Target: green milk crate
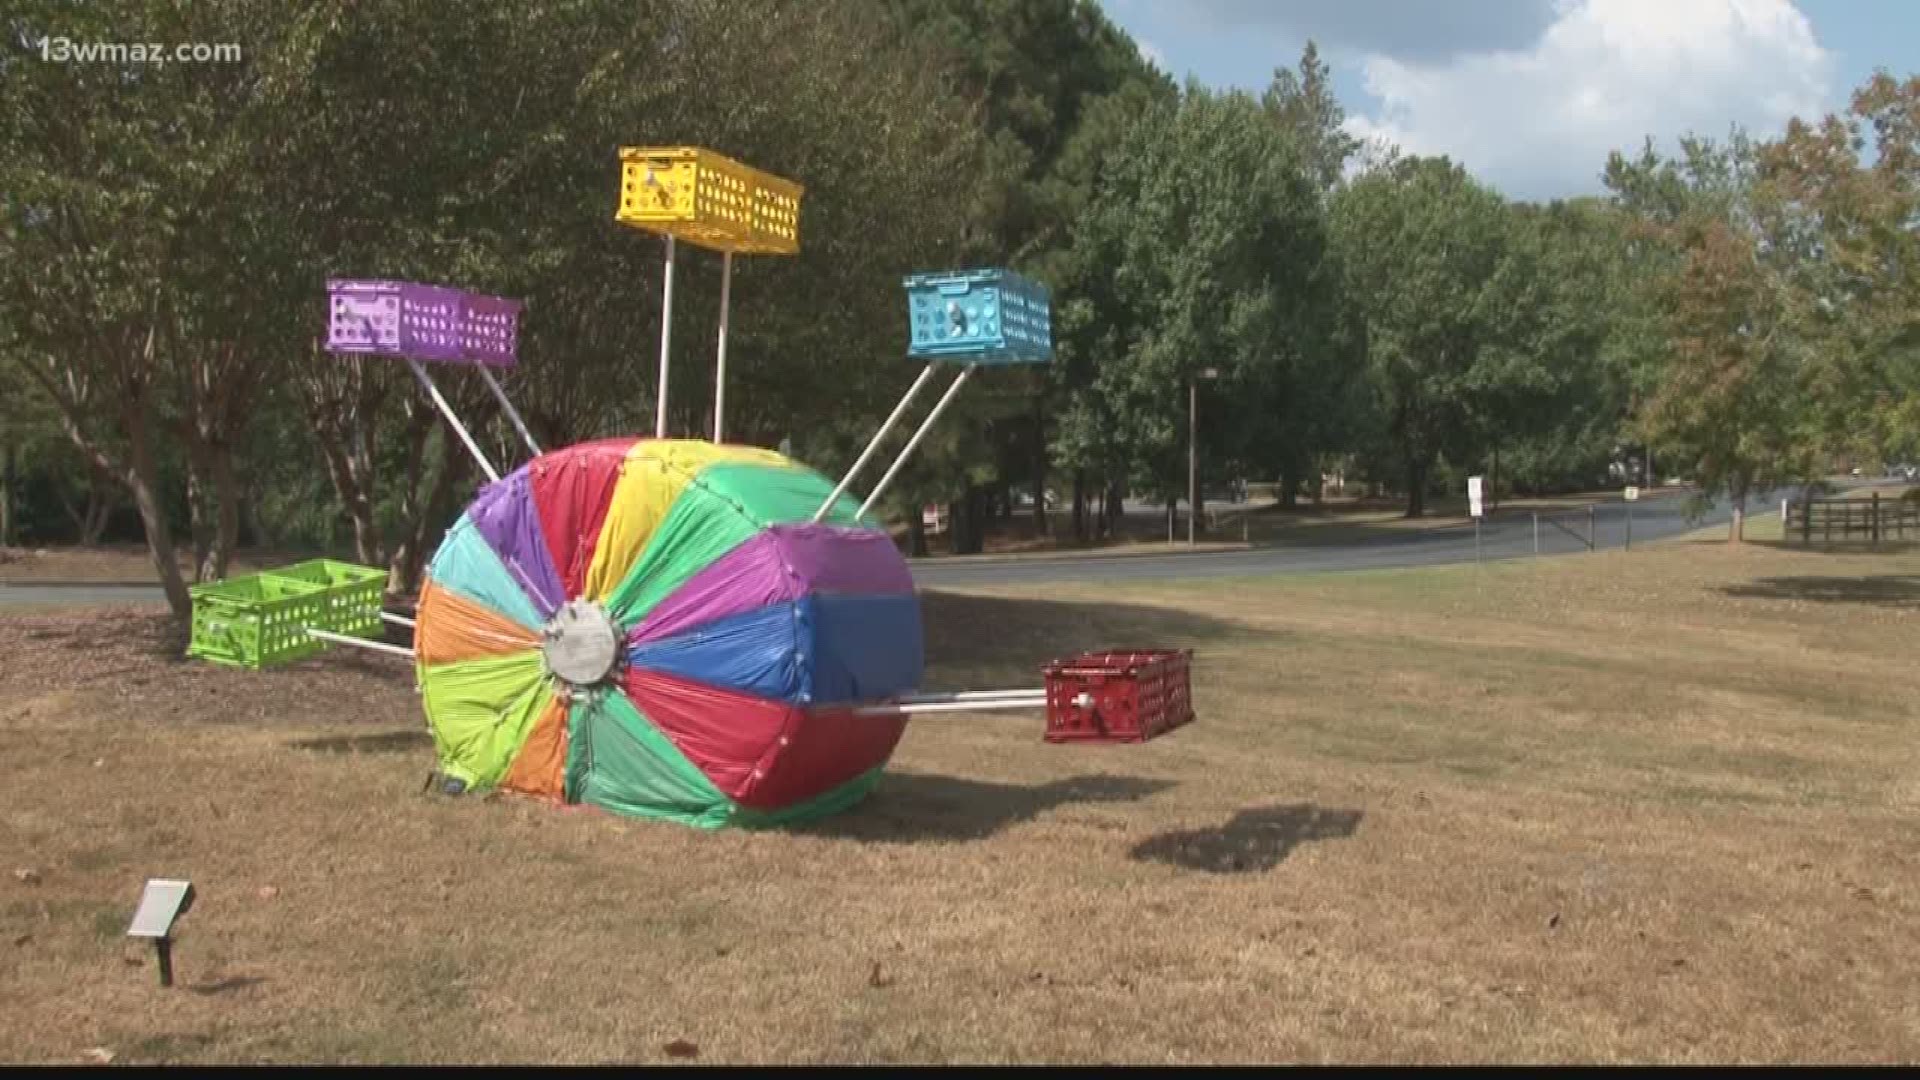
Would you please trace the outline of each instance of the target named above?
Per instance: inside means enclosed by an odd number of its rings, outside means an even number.
[[[254,575],[192,586],[190,592],[193,603],[191,634],[187,655],[223,664],[254,669],[308,657],[325,649],[325,643],[306,634],[307,627],[321,625],[329,604],[324,587],[304,581]]]
[[[386,570],[326,559],[315,559],[265,571],[263,576],[287,581],[320,586],[324,591],[326,605],[320,622],[314,624],[316,628],[344,635],[366,638],[380,638],[384,631],[382,616],[385,586],[389,575]]]

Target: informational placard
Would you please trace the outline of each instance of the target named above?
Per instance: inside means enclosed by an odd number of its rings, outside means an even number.
[[[191,906],[193,887],[185,880],[153,879],[146,882],[139,905],[127,933],[131,937],[164,939],[170,936],[173,922]]]
[[[1640,494],[1640,489],[1636,486],[1627,486],[1624,491],[1624,499],[1629,502],[1637,501]]]
[[[1470,503],[1470,515],[1475,518],[1483,518],[1483,476],[1470,476],[1468,480],[1468,491]]]

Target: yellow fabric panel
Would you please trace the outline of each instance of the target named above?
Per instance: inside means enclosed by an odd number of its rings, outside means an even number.
[[[625,577],[689,481],[708,465],[718,462],[747,463],[781,466],[789,464],[788,459],[773,451],[750,446],[720,445],[698,440],[642,440],[636,443],[623,462],[584,584],[585,598],[602,602]]]

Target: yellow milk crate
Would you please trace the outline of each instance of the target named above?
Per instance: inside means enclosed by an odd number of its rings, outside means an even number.
[[[788,254],[797,252],[801,185],[753,168],[709,150],[691,147],[621,149],[622,179],[617,221],[719,251]]]

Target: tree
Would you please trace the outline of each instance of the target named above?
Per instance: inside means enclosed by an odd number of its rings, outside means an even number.
[[[1502,200],[1445,158],[1408,158],[1357,178],[1334,198],[1333,223],[1347,290],[1365,322],[1367,372],[1383,434],[1402,471],[1407,489],[1407,517],[1424,515],[1429,477],[1442,452],[1472,453],[1477,429],[1485,430],[1478,395],[1502,381],[1486,365],[1499,362],[1496,322],[1502,299],[1496,280],[1507,246]]]

